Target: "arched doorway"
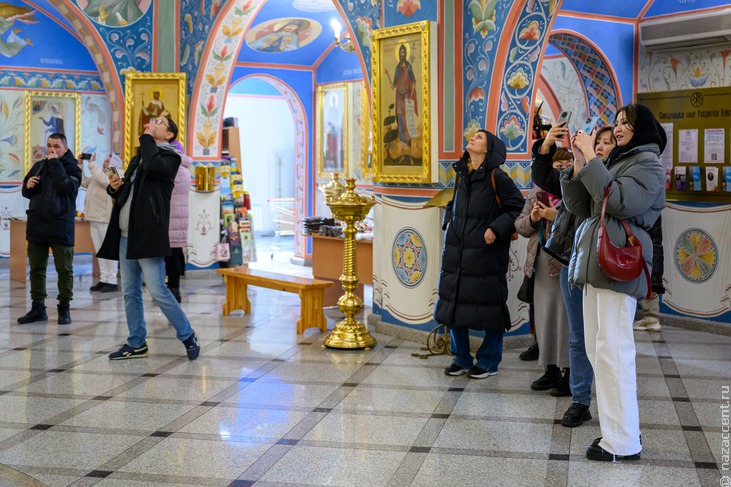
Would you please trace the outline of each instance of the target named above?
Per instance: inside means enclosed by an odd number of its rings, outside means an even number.
[[[276,209],[266,201],[270,198],[293,198],[295,202],[305,200],[305,187],[302,183],[307,174],[307,157],[306,114],[301,101],[292,88],[282,81],[270,75],[258,74],[241,77],[230,85],[226,101],[225,117],[233,116],[239,119],[242,153],[242,175],[251,197],[252,209],[255,216],[255,232],[270,235],[278,229],[274,221],[277,216]],[[262,140],[269,141],[262,145]]]

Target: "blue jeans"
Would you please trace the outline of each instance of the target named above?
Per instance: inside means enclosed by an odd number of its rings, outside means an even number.
[[[567,266],[562,266],[560,276],[560,284],[568,319],[570,335],[569,348],[570,380],[570,387],[572,394],[572,402],[588,406],[591,402],[591,391],[593,379],[593,369],[587,356],[584,338],[583,300],[581,287],[571,287],[568,281],[568,270]]]
[[[502,359],[503,345],[503,332],[497,332],[486,330],[484,339],[476,354],[476,365],[482,369],[491,372],[496,372]],[[469,330],[465,328],[451,328],[451,342],[450,351],[455,357],[453,363],[465,368],[470,368],[473,364],[473,358],[470,352],[469,334]]]
[[[144,312],[142,290],[142,277],[144,276],[147,289],[157,305],[177,331],[177,338],[183,341],[190,337],[193,332],[191,325],[180,305],[165,284],[165,257],[159,257],[140,259],[126,259],[128,240],[125,236],[120,239],[120,259],[121,281],[128,327],[130,333],[127,341],[129,346],[136,348],[140,347],[146,342],[146,326]]]

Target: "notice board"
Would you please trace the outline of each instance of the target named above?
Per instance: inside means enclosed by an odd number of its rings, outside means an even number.
[[[660,158],[666,169],[667,187],[667,200],[731,203],[731,106],[731,87],[710,88],[647,93],[637,94],[637,102],[649,107],[665,129],[668,139],[668,145]]]

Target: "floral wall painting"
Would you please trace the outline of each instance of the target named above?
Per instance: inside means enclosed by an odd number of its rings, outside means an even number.
[[[432,42],[436,31],[431,26],[430,22],[425,21],[376,31],[372,66],[373,92],[372,112],[373,126],[373,161],[375,180],[380,182],[429,183],[439,173],[431,168],[437,158],[435,154],[436,142],[431,140],[431,127],[434,126],[436,86],[432,86],[437,77],[430,75],[431,67],[435,66],[436,44]]]
[[[716,47],[676,50],[672,52],[648,51],[640,46],[638,69],[638,92],[670,91],[686,89],[705,88],[721,86],[728,86],[731,82],[731,45],[714,46]]]
[[[125,27],[139,20],[148,10],[153,0],[77,0],[79,8],[95,23],[109,27]]]
[[[33,9],[14,5],[7,3],[0,3],[0,55],[8,58],[13,57],[19,53],[25,46],[32,45],[30,39],[25,39],[18,35],[21,29],[15,28],[11,29],[16,22],[27,24],[35,24],[39,22],[34,18],[37,11]],[[6,37],[4,34],[10,31]]]
[[[175,121],[180,129],[177,139],[185,145],[185,73],[130,73],[125,76],[124,147],[123,158],[127,164],[139,145],[139,137],[144,131],[144,125],[158,117],[169,116]]]
[[[24,176],[23,154],[21,152],[23,145],[24,96],[22,92],[10,91],[0,92],[0,181],[5,182],[21,181]]]
[[[322,26],[317,22],[311,19],[297,18],[278,18],[260,24],[251,29],[246,37],[247,44],[250,48],[261,52],[274,53],[288,52],[301,48],[313,41],[322,31]]]
[[[348,154],[348,112],[347,108],[348,92],[348,84],[344,83],[331,84],[318,86],[317,106],[318,112],[316,133],[317,137],[316,147],[317,169],[318,178],[326,178],[330,173],[347,174],[348,165],[346,158]]]
[[[59,92],[46,92],[34,91],[25,93],[25,163],[24,172],[26,173],[35,162],[45,157],[45,149],[48,136],[54,133],[60,133],[66,136],[69,149],[75,154],[79,153],[80,141],[81,111],[80,97],[77,93]]]

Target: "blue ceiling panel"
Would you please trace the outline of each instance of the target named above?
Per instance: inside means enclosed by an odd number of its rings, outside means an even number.
[[[724,6],[731,7],[731,5],[728,0],[693,0],[690,2],[687,0],[668,0],[658,1],[656,0],[651,6],[645,14],[643,18],[647,18],[676,13],[685,13],[705,9]]]
[[[569,0],[564,0],[561,5],[560,12],[564,12],[568,11],[589,14],[601,15],[633,19],[637,17],[647,3],[647,0],[637,0],[605,1]],[[662,3],[676,3],[677,0],[662,0]]]

